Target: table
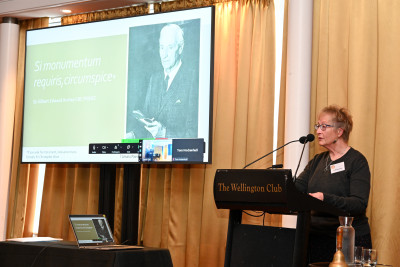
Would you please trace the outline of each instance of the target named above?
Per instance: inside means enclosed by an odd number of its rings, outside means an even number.
[[[309,267],[328,267],[330,263],[331,262],[319,262],[317,263],[313,263],[309,264]],[[351,263],[353,264],[348,263],[348,265],[349,267],[356,266],[356,267],[358,266],[362,266],[362,264],[361,263],[355,264],[357,263]],[[389,267],[394,267],[391,265],[382,264],[378,264],[374,266],[379,267],[384,266]]]
[[[134,250],[116,250],[106,251],[83,249],[79,249],[75,242],[62,241],[54,242],[23,242],[8,241],[4,242],[0,242],[0,265],[3,267],[18,267],[35,266],[46,267],[61,266],[108,267],[119,267],[132,266],[151,267],[155,266],[160,267],[171,267],[173,266],[170,254],[168,249],[152,248],[146,247],[142,249]]]

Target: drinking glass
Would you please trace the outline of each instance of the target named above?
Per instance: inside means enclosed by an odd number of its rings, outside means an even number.
[[[363,247],[357,246],[355,246],[354,257],[354,262],[357,263],[361,263],[362,261],[362,253]]]
[[[377,251],[376,249],[368,249],[364,248],[362,251],[362,262],[364,267],[369,266],[375,266],[377,263],[378,258]]]

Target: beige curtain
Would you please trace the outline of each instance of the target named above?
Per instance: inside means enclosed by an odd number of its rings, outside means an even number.
[[[144,5],[139,5],[130,7],[115,9],[101,11],[97,12],[93,12],[76,15],[64,16],[61,20],[62,25],[74,24],[79,23],[98,21],[110,19],[120,18],[124,17],[141,15],[149,13],[148,5]]]
[[[17,77],[17,90],[16,94],[13,147],[9,201],[7,223],[7,229],[6,238],[23,237],[28,237],[32,236],[35,207],[37,183],[38,171],[38,164],[20,164],[20,145],[22,125],[23,100],[24,80],[25,52],[25,42],[26,30],[31,29],[40,28],[48,26],[48,18],[42,18],[40,19],[24,20],[19,23],[20,27],[19,42],[19,53]]]
[[[239,1],[216,4],[215,44],[213,131],[213,161],[212,165],[170,166],[161,166],[149,165],[143,167],[142,176],[141,207],[141,237],[145,246],[164,247],[169,248],[175,266],[223,266],[228,220],[228,210],[216,210],[213,198],[213,179],[217,168],[239,168],[272,150],[275,58],[274,6],[272,1]],[[265,224],[280,225],[280,216],[266,216]],[[252,166],[252,168],[266,168],[272,164],[272,160],[268,158]],[[261,224],[262,219],[245,216],[243,222]]]
[[[174,11],[183,9],[187,9],[206,6],[210,6],[213,5],[218,2],[230,2],[225,0],[220,1],[216,0],[178,0],[176,1],[167,1],[159,3],[155,3],[154,6],[154,11],[155,13],[162,12]]]
[[[71,228],[69,224],[68,214],[98,214],[99,184],[99,168],[97,165],[69,164],[47,164],[44,182],[42,202],[39,226],[39,236],[61,237],[65,240],[74,240],[74,236]]]
[[[398,214],[400,210],[396,204],[400,201],[400,166],[398,162],[400,155],[400,142],[398,136],[400,129],[398,122],[400,107],[400,53],[400,2],[396,0],[368,0],[364,1],[350,0],[340,0],[330,1],[314,0],[313,62],[312,79],[312,124],[314,124],[319,110],[329,104],[337,104],[349,108],[353,115],[354,128],[350,138],[350,145],[363,153],[368,159],[372,175],[370,199],[367,211],[372,232],[373,247],[378,249],[379,262],[396,266],[400,260],[400,240],[400,218]],[[311,151],[311,155],[320,152],[316,144]]]

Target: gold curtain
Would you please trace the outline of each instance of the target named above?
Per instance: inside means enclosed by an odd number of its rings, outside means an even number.
[[[175,11],[177,10],[193,8],[213,5],[218,2],[229,2],[231,1],[204,0],[179,0],[175,1],[168,1],[154,4],[154,13],[161,12]]]
[[[99,184],[99,169],[98,165],[71,164],[47,164],[43,188],[43,192],[41,212],[39,226],[39,236],[61,237],[65,240],[74,240],[74,236],[68,220],[68,214],[98,214]]]
[[[40,28],[48,26],[48,18],[43,18],[39,19],[25,20],[19,22],[20,29],[19,38],[19,57],[18,62],[16,95],[13,146],[11,173],[10,190],[8,210],[6,238],[23,237],[28,237],[32,236],[37,184],[38,172],[39,169],[37,164],[20,164],[20,145],[22,125],[23,101],[24,79],[25,53],[25,41],[26,31],[30,29]]]
[[[99,189],[100,167],[96,164],[47,164],[45,174],[38,236],[45,236],[56,237],[71,241],[76,240],[69,223],[68,214],[97,214],[99,203]],[[123,167],[117,164],[116,173],[114,219],[114,239],[119,244],[121,235],[122,203],[123,189]]]
[[[396,0],[370,0],[366,1],[346,0],[328,1],[314,0],[312,92],[312,113],[311,123],[314,124],[319,110],[329,104],[337,104],[349,108],[353,115],[354,128],[350,138],[350,145],[363,153],[368,160],[372,176],[370,198],[367,212],[371,228],[373,247],[378,249],[379,257],[379,262],[395,266],[400,260],[398,252],[400,249],[399,210],[396,204],[400,201],[400,182],[398,178],[400,174],[400,166],[397,161],[400,156],[400,142],[398,136],[400,129],[397,115],[400,111],[400,78],[398,74],[400,70],[400,37],[399,33],[400,25],[400,2]],[[311,151],[311,156],[318,152],[318,148],[316,144]]]
[[[140,231],[143,245],[153,247],[165,247],[169,249],[175,266],[223,266],[228,220],[228,210],[216,210],[213,198],[213,179],[217,168],[241,168],[258,157],[272,150],[275,60],[275,21],[273,1],[235,1],[216,5],[215,28],[214,75],[213,144],[213,163],[209,165],[180,165],[166,166],[144,165],[142,172]],[[266,216],[265,225],[280,225],[280,216]],[[252,168],[265,168],[272,164],[272,160],[266,159],[252,166]],[[261,224],[263,218],[243,217],[244,223]]]
[[[79,23],[99,21],[103,20],[119,18],[131,16],[143,15],[149,13],[148,6],[146,3],[145,5],[141,5],[122,8],[106,10],[97,12],[93,12],[67,16],[62,17],[61,21],[62,25],[74,24]]]

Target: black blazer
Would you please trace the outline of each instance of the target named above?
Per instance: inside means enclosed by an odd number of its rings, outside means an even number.
[[[156,73],[151,76],[145,100],[143,113],[146,117],[154,119],[166,127],[166,138],[198,138],[198,98],[199,90],[198,73],[192,69],[188,69],[183,62],[180,68],[167,91],[165,91],[164,80],[164,73],[160,72]]]

